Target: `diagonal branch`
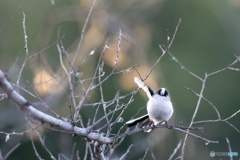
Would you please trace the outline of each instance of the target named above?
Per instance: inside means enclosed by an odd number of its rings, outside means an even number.
[[[203,79],[202,84],[201,90],[199,96],[196,107],[191,120],[189,127],[191,128],[193,124],[199,109],[201,101],[202,101],[203,93],[204,91],[207,78],[207,74],[205,74],[205,78]],[[186,134],[184,139],[183,142],[181,153],[181,160],[185,159],[184,158],[184,154],[186,145],[186,142],[188,138],[188,134]]]
[[[41,124],[54,130],[59,130],[63,132],[71,133],[85,137],[85,138],[100,142],[101,143],[111,143],[113,139],[106,137],[102,136],[100,133],[88,132],[87,128],[82,128],[75,126],[68,122],[58,119],[38,110],[32,106],[30,102],[29,102],[14,89],[12,85],[6,78],[6,77],[2,71],[1,69],[0,72],[0,86],[6,93],[10,99],[16,103],[19,108],[23,111],[27,119],[37,124]]]
[[[114,139],[117,140],[124,137],[128,135],[131,135],[145,130],[157,128],[164,128],[172,130],[175,130],[186,134],[186,136],[190,135],[191,136],[198,139],[202,140],[207,144],[211,143],[216,144],[220,143],[217,141],[210,140],[200,136],[193,133],[189,132],[189,130],[201,130],[204,128],[198,127],[194,127],[196,128],[191,127],[187,127],[176,125],[155,125],[157,126],[153,125],[155,126],[151,126],[143,128],[138,128],[138,127],[133,130],[127,131],[126,132],[115,136]]]
[[[74,57],[72,61],[73,66],[74,65],[78,55],[79,55],[80,49],[82,45],[83,40],[86,28],[87,28],[87,25],[90,19],[90,17],[93,11],[93,9],[95,5],[97,0],[94,0],[91,7],[87,17],[84,24],[83,28],[81,32],[81,35],[79,43],[76,51],[74,55]]]
[[[171,47],[176,35],[181,22],[181,18],[180,18],[176,27],[172,38],[170,42],[165,50],[160,46],[162,45],[158,46],[162,49],[162,54],[161,55],[157,60],[150,70],[149,72],[143,80],[144,81],[147,79],[152,72],[153,70],[159,62],[164,55],[168,52]]]

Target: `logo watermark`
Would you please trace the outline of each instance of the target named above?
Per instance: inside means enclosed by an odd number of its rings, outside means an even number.
[[[238,152],[219,152],[211,151],[210,153],[210,157],[221,156],[230,156],[228,157],[238,156]]]

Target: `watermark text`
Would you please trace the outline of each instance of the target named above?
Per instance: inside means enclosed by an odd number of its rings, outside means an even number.
[[[238,152],[219,152],[211,151],[210,153],[210,157],[220,156],[218,157],[223,156],[230,156],[228,157],[238,156]]]

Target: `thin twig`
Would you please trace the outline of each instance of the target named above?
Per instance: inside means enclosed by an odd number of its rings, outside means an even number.
[[[172,160],[173,158],[174,157],[181,146],[182,142],[182,139],[181,139],[176,147],[173,152],[170,156],[168,160]]]
[[[134,93],[133,93],[128,102],[126,103],[128,104],[125,104],[121,107],[119,107],[123,109],[122,110],[121,112],[115,120],[116,121],[112,122],[112,124],[113,126],[116,122],[117,124],[117,122],[123,114],[127,105],[128,107],[134,100],[133,95],[134,97]],[[116,109],[117,109],[117,108],[116,107]]]
[[[227,136],[226,139],[226,141],[228,145],[229,152],[231,155],[232,152],[231,145],[229,140]],[[233,156],[232,155],[228,156],[230,157],[230,160],[233,160]]]
[[[135,129],[130,131],[126,131],[126,132],[115,136],[114,139],[115,140],[119,139],[126,136],[127,135],[131,135],[145,130],[157,128],[164,128],[172,130],[174,130],[187,134],[185,135],[189,135],[198,139],[203,140],[205,143],[210,144],[208,143],[218,144],[218,141],[213,141],[200,136],[193,133],[189,132],[189,130],[200,130],[204,129],[201,127],[197,127],[193,128],[191,127],[187,127],[176,125],[160,125],[154,126],[156,125],[152,126],[151,126],[143,128],[135,128]]]
[[[74,90],[74,86],[73,86],[71,73],[69,72],[68,71],[63,63],[62,54],[62,49],[61,49],[62,47],[61,46],[63,45],[59,44],[60,42],[57,44],[58,51],[59,53],[59,57],[61,66],[63,69],[68,78],[68,82],[71,96],[71,98],[70,98],[73,104],[74,108],[76,108],[76,102]],[[71,123],[75,124],[76,122],[75,120],[77,119],[73,119],[73,122]]]
[[[0,102],[8,98],[7,94],[3,93],[4,94],[0,94]]]
[[[73,59],[72,64],[74,65],[76,59],[80,51],[80,50],[83,40],[86,28],[88,23],[94,7],[97,0],[94,0],[90,9],[87,17],[84,24],[83,28],[81,32],[81,35],[79,43]]]
[[[24,48],[26,52],[26,56],[27,58],[29,54],[28,47],[28,39],[27,34],[25,21],[26,17],[25,13],[23,11],[23,22],[22,20],[24,35],[24,40],[25,44]]]
[[[88,154],[89,142],[86,142],[85,145],[85,149],[84,156],[83,160],[87,160],[88,156]]]
[[[172,60],[179,64],[179,65],[181,68],[182,69],[194,77],[201,81],[203,81],[203,79],[191,71],[187,68],[174,56],[173,55],[169,50],[168,53],[172,58]],[[161,47],[160,48],[163,50]]]
[[[149,148],[147,148],[142,159],[140,160],[144,160],[146,158]]]
[[[14,132],[16,131],[10,132],[4,132],[0,131],[0,134],[5,134],[7,136],[15,135],[19,135],[19,136],[23,135],[27,133],[29,134],[30,133],[36,129],[40,126],[42,126],[41,123],[40,125],[36,125],[36,126],[25,131],[19,132]]]
[[[223,120],[226,121],[227,121],[236,116],[236,115],[240,113],[240,110],[237,111],[230,116]]]
[[[154,151],[151,151],[151,155],[153,159],[153,160],[157,160],[153,152]]]
[[[133,144],[131,144],[128,148],[126,152],[118,159],[120,160],[124,160],[129,152],[130,152],[131,147],[132,149]]]
[[[225,71],[230,68],[238,62],[240,61],[240,56],[238,57],[231,63],[227,66],[223,68],[208,74],[208,76],[212,76],[221,72]]]
[[[17,149],[20,145],[20,143],[17,143],[11,150],[7,152],[8,153],[4,156],[3,160],[9,159],[8,158],[12,153],[13,151]]]
[[[1,28],[0,30],[0,34],[4,32],[3,31],[8,25],[12,20],[13,18],[18,12],[22,7],[20,5],[17,10],[13,13],[7,21]]]
[[[18,77],[16,83],[17,86],[19,86],[20,81],[22,74],[23,71],[28,60],[42,53],[46,50],[52,47],[53,46],[58,42],[56,41],[52,43],[52,44],[41,50],[35,53],[36,54],[29,55],[28,51],[27,36],[26,28],[25,23],[25,13],[23,13],[23,23],[22,21],[23,25],[24,35],[25,42],[26,56],[19,71]]]
[[[193,123],[194,125],[197,124],[210,123],[223,122],[227,123],[228,125],[234,129],[239,133],[240,133],[240,130],[231,123],[230,122],[223,119],[224,120],[215,119],[217,120],[208,120],[196,121]]]
[[[29,133],[29,137],[30,137],[33,148],[34,151],[36,156],[39,160],[43,160],[43,157],[42,159],[38,152],[34,143],[31,133]]]
[[[73,145],[71,154],[70,159],[73,160],[74,156],[74,154],[76,147],[76,141]]]
[[[202,95],[202,99],[204,100],[211,105],[217,114],[219,120],[220,118],[221,120],[221,116],[216,106]],[[194,93],[195,95],[199,97],[200,96],[197,92],[190,88],[186,87],[184,87]]]
[[[149,72],[144,79],[141,80],[145,81],[147,79],[152,72],[153,70],[159,62],[161,59],[165,54],[165,53],[169,52],[168,51],[171,47],[176,35],[181,22],[181,18],[180,18],[174,32],[172,39],[171,38],[170,42],[167,47],[166,50],[162,50],[162,53],[155,63],[152,67]]]
[[[100,87],[100,94],[101,98],[100,102],[102,103],[102,106],[104,113],[105,116],[104,116],[106,120],[108,127],[109,129],[110,127],[110,122],[108,116],[106,116],[107,114],[106,108],[107,108],[106,104],[103,102],[105,102],[104,97],[103,88],[101,83],[101,79],[103,70],[104,63],[103,60],[98,70],[99,71],[98,76],[98,80],[100,84],[99,89]],[[97,113],[96,111],[95,115]],[[106,131],[109,132],[109,131],[110,130]]]
[[[199,97],[198,100],[195,110],[190,123],[189,127],[190,127],[194,124],[206,123],[219,122],[224,122],[231,126],[232,127],[237,131],[240,132],[240,130],[238,129],[228,121],[227,121],[228,119],[224,120],[222,120],[219,112],[215,106],[203,96],[203,91],[204,91],[207,78],[209,78],[209,77],[224,71],[228,69],[234,65],[238,62],[239,62],[240,57],[238,56],[236,56],[236,59],[231,63],[227,66],[223,68],[208,74],[205,74],[205,76],[203,80],[202,81],[202,87],[200,92],[198,95],[195,91],[194,93]],[[208,102],[215,110],[218,116],[218,119],[216,120],[210,120],[198,121],[196,122],[194,121],[197,113],[199,109],[200,103],[202,99]],[[187,139],[188,135],[186,135],[183,142],[181,154],[181,160],[185,159],[184,158],[184,155],[186,144]],[[196,77],[200,80],[202,79],[200,78],[191,72],[187,69],[185,69],[189,74],[195,77]],[[183,68],[185,68],[176,58],[172,56],[175,61]],[[240,112],[240,111],[238,111],[233,114],[233,115],[229,117],[229,119],[235,116]],[[171,56],[171,53],[170,54]]]
[[[28,44],[27,37],[28,39],[27,34],[25,22],[26,16],[24,12],[23,13],[23,22],[22,20],[24,35],[24,40],[25,44],[24,48],[25,48],[26,57],[23,63],[21,68],[20,69],[19,74],[17,80],[17,85],[19,85],[23,70],[25,66],[28,59],[29,58],[27,58],[29,54],[28,49]]]
[[[195,111],[194,111],[189,127],[191,128],[193,124],[199,109],[200,105],[203,95],[203,93],[204,91],[207,78],[207,74],[205,74],[205,78],[203,79],[202,84],[201,90],[199,96],[196,107],[195,106]],[[189,134],[186,134],[184,139],[183,142],[181,153],[181,160],[184,160],[184,155],[186,144],[187,139]],[[187,131],[188,133],[188,130]]]
[[[41,137],[41,136],[37,130],[35,130],[35,132],[37,135],[39,139],[41,144],[48,154],[49,154],[51,159],[56,160],[57,160],[53,155],[50,150],[49,150],[45,144],[45,138]]]
[[[76,153],[77,160],[81,160],[79,154],[79,150],[77,150]],[[85,160],[87,159],[82,159]],[[86,154],[85,156],[87,156]]]
[[[86,97],[91,90],[93,86],[94,82],[94,80],[93,78],[88,88],[85,92],[84,94],[79,101],[76,107],[74,116],[74,120],[76,123],[79,116],[79,112],[81,108],[83,105],[83,103]],[[96,66],[95,72],[93,76],[93,77],[97,77],[98,69],[99,66],[104,55],[105,51],[108,47],[107,46],[108,40],[107,40],[102,50],[100,57],[98,61],[97,68]]]
[[[118,43],[116,54],[116,59],[115,57],[114,63],[113,72],[114,72],[118,64],[119,55],[120,53],[121,46],[122,32],[120,28],[119,30]]]

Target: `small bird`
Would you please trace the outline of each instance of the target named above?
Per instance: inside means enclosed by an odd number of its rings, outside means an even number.
[[[138,127],[143,128],[149,127],[151,126],[166,122],[171,118],[174,110],[171,102],[170,97],[168,90],[164,88],[160,88],[155,92],[141,80],[139,78],[135,77],[134,80],[138,87],[143,89],[146,93],[149,99],[148,103],[147,104],[147,112],[149,113],[140,117],[129,121],[124,124],[128,127],[136,126],[135,125],[141,122],[144,122]],[[146,130],[143,131],[149,132],[152,130],[150,129]]]

